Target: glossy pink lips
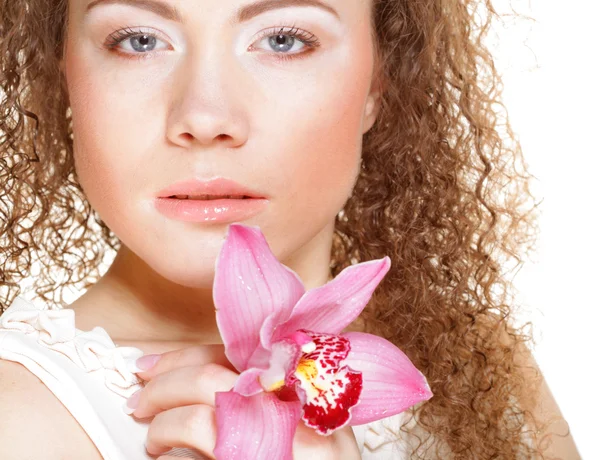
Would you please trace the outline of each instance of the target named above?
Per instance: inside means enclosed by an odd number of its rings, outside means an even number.
[[[193,179],[173,184],[159,192],[154,204],[159,212],[172,219],[189,222],[204,222],[223,223],[239,221],[249,218],[265,209],[269,201],[262,193],[250,189],[232,180],[224,178],[218,178],[207,181]]]
[[[218,197],[228,196],[244,196],[252,198],[265,198],[263,193],[251,189],[230,179],[219,177],[210,180],[204,181],[197,179],[192,179],[175,183],[160,191],[157,196],[163,198],[180,195],[187,195],[197,197],[204,195],[209,195]]]
[[[263,210],[268,203],[268,200],[256,198],[238,199],[223,199],[203,200],[168,198],[156,198],[155,205],[157,210],[167,217],[177,220],[188,222],[205,222],[224,223],[228,222],[241,221],[249,218]]]

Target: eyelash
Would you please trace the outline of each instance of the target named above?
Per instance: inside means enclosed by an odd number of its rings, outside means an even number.
[[[310,33],[293,26],[277,26],[263,32],[254,43],[259,42],[265,38],[279,35],[290,36],[300,41],[309,50],[295,53],[281,52],[273,52],[277,56],[275,59],[281,61],[287,61],[304,58],[321,45],[317,37]],[[127,39],[137,36],[147,35],[160,39],[158,35],[138,28],[137,30],[129,25],[110,34],[104,45],[107,49],[112,50]],[[127,53],[119,53],[126,54],[129,59],[147,59],[152,52],[142,52],[137,54]]]

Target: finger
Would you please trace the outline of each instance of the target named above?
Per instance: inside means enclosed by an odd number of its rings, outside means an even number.
[[[187,347],[167,352],[160,354],[160,358],[154,366],[147,370],[141,370],[135,374],[143,380],[149,380],[159,374],[176,368],[188,366],[201,365],[211,363],[217,363],[233,370],[235,370],[224,354],[224,349],[223,345],[196,345],[198,346]]]
[[[146,443],[146,448],[149,454],[158,455],[168,452],[174,447],[179,447],[196,449],[211,459],[215,458],[213,452],[216,441],[216,422],[214,409],[206,405],[191,405],[177,408],[162,412],[155,417],[149,427]]]
[[[148,382],[144,388],[140,390],[138,405],[133,414],[136,418],[146,418],[175,407],[196,404],[203,404],[214,406],[215,402],[215,392],[231,390],[237,380],[238,374],[218,364],[211,363],[202,365],[182,367],[171,370],[158,375]]]

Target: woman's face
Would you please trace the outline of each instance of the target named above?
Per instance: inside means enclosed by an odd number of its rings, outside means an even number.
[[[75,164],[79,179],[92,206],[126,246],[155,271],[171,281],[191,287],[205,287],[212,283],[215,261],[229,222],[186,222],[166,217],[153,206],[160,191],[173,183],[194,178],[204,181],[219,177],[231,179],[267,197],[268,203],[256,214],[239,222],[260,227],[277,257],[294,268],[294,260],[317,249],[329,253],[334,220],[351,193],[359,170],[362,138],[375,119],[375,94],[370,94],[374,60],[370,26],[370,0],[325,0],[321,9],[317,0],[277,0],[257,2],[253,7],[247,0],[99,0],[70,0],[64,65],[73,119]]]

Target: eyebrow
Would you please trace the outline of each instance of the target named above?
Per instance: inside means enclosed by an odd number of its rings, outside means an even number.
[[[245,22],[267,11],[277,9],[293,6],[311,6],[319,8],[332,14],[339,19],[340,17],[338,13],[334,8],[320,0],[260,0],[258,1],[241,7],[236,14],[236,21],[239,23]],[[104,4],[123,4],[132,6],[147,10],[172,21],[183,23],[183,16],[176,7],[157,0],[94,0],[86,6],[86,14],[95,7]]]

